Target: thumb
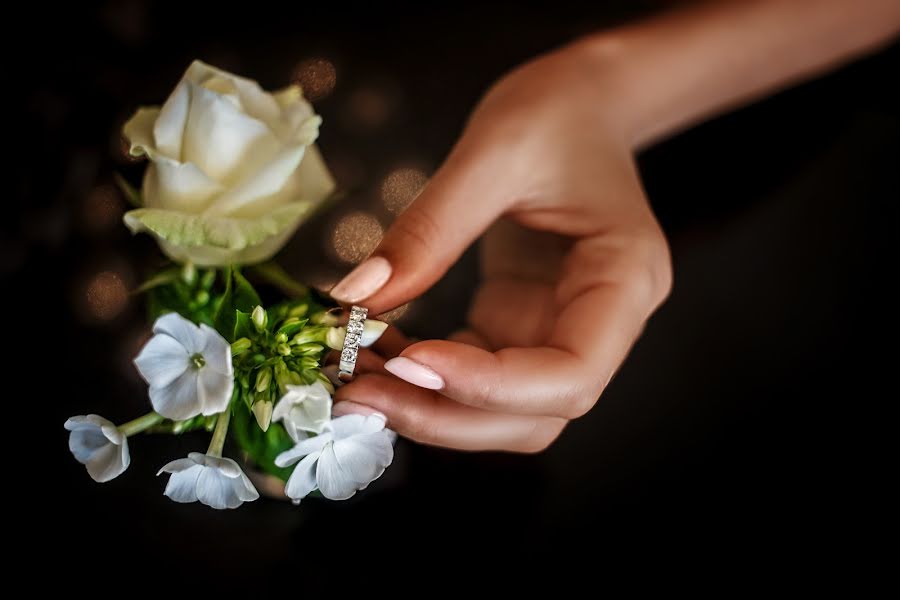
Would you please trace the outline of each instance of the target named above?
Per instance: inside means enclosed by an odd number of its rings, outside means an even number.
[[[429,184],[415,200],[394,222],[373,254],[353,270],[331,290],[332,297],[342,303],[353,304],[364,303],[374,315],[394,308],[420,295],[440,279],[471,243],[481,235],[505,210],[494,166],[489,159],[465,160],[455,152],[434,176]]]

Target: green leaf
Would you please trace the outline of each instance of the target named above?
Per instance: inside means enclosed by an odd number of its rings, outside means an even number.
[[[295,322],[283,325],[277,330],[276,334],[284,334],[290,339],[304,327],[308,321],[308,319],[301,319]]]
[[[237,310],[235,312],[234,339],[236,340],[245,337],[253,340],[257,334],[254,327],[249,313]]]
[[[134,207],[139,208],[143,206],[143,201],[139,191],[135,188],[121,175],[114,172],[113,177],[115,182],[122,192],[128,202]]]
[[[240,273],[236,267],[226,267],[223,271],[225,282],[225,289],[217,302],[213,318],[214,326],[218,332],[231,342],[241,337],[252,337],[244,333],[238,335],[237,312],[250,313],[256,305],[261,304],[261,300],[253,287]]]
[[[237,267],[232,268],[233,286],[233,307],[237,310],[249,313],[258,305],[262,304],[260,297],[256,291],[246,278],[242,275]]]

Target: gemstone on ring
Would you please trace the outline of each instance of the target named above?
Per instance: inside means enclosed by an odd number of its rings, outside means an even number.
[[[353,378],[361,336],[365,326],[365,322],[367,317],[368,309],[358,306],[352,306],[341,353],[339,368],[339,378],[343,381],[349,381]]]

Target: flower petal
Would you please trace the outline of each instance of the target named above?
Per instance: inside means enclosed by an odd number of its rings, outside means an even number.
[[[359,345],[363,347],[368,347],[375,343],[382,335],[388,326],[388,324],[379,320],[365,319],[364,328],[360,340]]]
[[[197,388],[197,396],[201,414],[208,415],[219,413],[226,410],[232,397],[234,382],[233,376],[222,374],[210,369],[208,365],[198,371]]]
[[[244,489],[244,482],[239,478],[232,478],[227,476],[217,468],[211,467],[205,467],[199,476],[196,487],[198,500],[202,503],[216,509],[235,509],[244,502],[243,497],[253,496],[250,490]],[[252,492],[256,491],[251,484]]]
[[[144,175],[142,194],[145,207],[175,210],[195,213],[203,211],[209,205],[211,200],[225,189],[221,184],[213,180],[196,165],[189,162],[179,162],[163,156],[155,156]]]
[[[334,439],[329,433],[324,433],[317,436],[310,437],[297,443],[293,448],[279,454],[274,461],[276,465],[283,468],[294,464],[304,456],[318,452]]]
[[[210,79],[226,79],[230,81],[236,91],[242,105],[250,115],[268,124],[271,129],[276,130],[280,109],[277,101],[272,95],[265,92],[255,81],[232,74],[197,60],[190,65],[184,76],[185,79],[199,85],[204,85],[208,87]]]
[[[126,440],[120,445],[110,443],[96,452],[85,466],[89,474],[94,481],[102,483],[107,482],[115,478],[127,469],[130,463],[130,458]]]
[[[248,261],[232,260],[236,250],[244,250],[261,244],[271,239],[291,235],[302,218],[310,212],[313,204],[302,202],[292,202],[261,217],[244,219],[194,214],[155,208],[144,208],[132,210],[125,214],[124,221],[133,233],[149,231],[175,246],[220,248],[229,251],[223,254],[228,259],[220,263],[196,263],[201,264],[229,264],[236,261],[246,265]],[[265,260],[278,250],[279,246],[272,249],[268,255],[253,261]]]
[[[160,107],[141,107],[135,113],[125,124],[123,128],[123,134],[130,143],[129,153],[133,156],[155,155],[155,144],[153,135],[154,123],[157,121],[160,114]]]
[[[167,469],[168,465],[162,469],[172,473],[165,489],[164,494],[174,501],[181,503],[187,503],[194,502],[198,500],[197,490],[199,477],[207,468],[190,461],[193,465],[183,470],[173,471]],[[173,461],[170,465],[183,461],[187,461],[190,459],[181,459],[178,461]]]
[[[202,86],[188,82],[190,93],[190,104],[182,146],[182,161],[194,163],[214,180],[229,184],[236,184],[242,174],[256,171],[254,166],[274,155],[281,145],[263,122],[250,116],[224,96]]]
[[[245,176],[217,198],[207,210],[208,214],[217,216],[256,217],[260,216],[268,210],[292,201],[291,197],[278,194],[285,186],[290,176],[296,171],[302,160],[306,147],[303,143],[284,148],[276,153],[267,163],[255,169],[246,169]],[[268,202],[261,206],[263,200],[270,200],[274,197],[275,201]]]
[[[177,340],[184,348],[189,356],[202,352],[206,344],[206,339],[202,331],[196,324],[177,313],[171,312],[159,317],[155,322],[153,326],[153,332],[156,334],[165,334]]]
[[[144,380],[150,384],[159,387],[166,386],[183,373],[190,365],[190,356],[184,346],[171,336],[163,333],[159,333],[151,338],[136,357],[134,363]]]
[[[202,408],[198,396],[198,371],[192,368],[187,370],[180,376],[164,387],[149,386],[149,396],[154,410],[161,415],[172,420],[182,420],[194,417],[201,413]]]
[[[159,152],[163,155],[179,161],[182,161],[182,148],[184,132],[187,119],[190,101],[190,96],[188,85],[182,80],[176,87],[163,105],[153,126],[153,137]]]
[[[344,500],[353,496],[357,491],[358,483],[348,476],[343,470],[335,455],[334,444],[329,444],[322,451],[317,463],[316,476],[317,485],[323,496],[332,500]]]
[[[344,476],[354,481],[359,485],[366,485],[378,478],[392,462],[394,451],[389,437],[384,431],[357,436],[335,442],[334,447],[335,456]]]
[[[205,345],[201,352],[206,362],[206,367],[212,369],[221,374],[231,376],[233,375],[233,369],[230,343],[214,329],[205,324],[200,324],[200,329],[206,339]]]
[[[194,460],[190,456],[187,458],[182,458],[171,461],[165,465],[158,471],[157,476],[163,473],[178,473],[189,469],[199,464]],[[196,453],[191,453],[192,455]]]
[[[297,501],[301,500],[316,488],[316,462],[319,458],[319,453],[317,452],[306,456],[296,465],[285,486],[285,494],[293,500]]]

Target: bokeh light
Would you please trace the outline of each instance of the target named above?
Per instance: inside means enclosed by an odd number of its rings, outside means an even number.
[[[85,297],[87,310],[93,318],[104,321],[114,319],[124,310],[128,302],[128,290],[123,278],[119,273],[112,271],[103,271],[94,276],[88,283],[85,289]]]
[[[86,195],[82,208],[82,216],[83,222],[87,229],[93,232],[100,232],[108,230],[120,224],[124,208],[124,204],[119,192],[113,184],[102,184],[95,187]]]
[[[303,60],[293,69],[292,81],[302,87],[304,97],[308,100],[313,101],[322,100],[331,94],[336,84],[336,70],[332,62],[321,57]]]
[[[381,186],[381,198],[386,209],[394,214],[399,214],[411,203],[428,182],[428,177],[422,169],[404,167],[392,170],[383,180]]]
[[[343,216],[338,222],[331,236],[332,250],[339,260],[345,263],[355,264],[363,260],[373,251],[380,241],[383,235],[383,228],[377,219],[369,213],[358,211]]]

